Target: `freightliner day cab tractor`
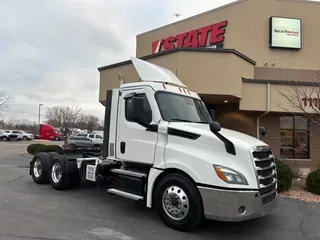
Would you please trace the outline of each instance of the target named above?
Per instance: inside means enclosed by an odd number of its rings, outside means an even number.
[[[246,220],[263,216],[277,207],[277,181],[275,159],[269,146],[256,138],[234,131],[222,128],[218,122],[213,121],[204,104],[197,93],[191,91],[169,70],[136,58],[131,58],[134,66],[141,78],[139,82],[121,84],[119,88],[107,91],[105,113],[105,123],[103,153],[100,157],[84,157],[81,152],[74,150],[64,150],[64,153],[37,153],[30,163],[30,174],[37,184],[50,183],[55,190],[62,190],[75,187],[82,181],[95,182],[99,187],[105,186],[108,193],[143,202],[149,208],[155,208],[166,225],[179,231],[188,231],[199,225],[204,218],[230,222]]]

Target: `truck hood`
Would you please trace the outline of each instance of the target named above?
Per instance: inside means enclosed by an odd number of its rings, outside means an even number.
[[[209,144],[215,144],[215,143],[218,138],[214,135],[216,134],[212,133],[208,124],[190,123],[175,122],[171,122],[168,127],[172,128],[177,129],[201,135],[197,140],[204,143]],[[236,131],[224,128],[221,128],[221,130],[219,133],[232,142],[236,147],[240,147],[244,148],[249,149],[255,146],[267,146],[267,144],[262,141],[258,139],[243,133]]]

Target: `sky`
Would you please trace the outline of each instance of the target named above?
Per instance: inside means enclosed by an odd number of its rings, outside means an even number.
[[[152,0],[48,0],[8,0],[0,2],[0,91],[4,91],[13,98],[8,110],[2,115],[7,119],[13,118],[20,119],[26,118],[32,121],[38,121],[38,104],[44,104],[41,108],[41,120],[44,120],[45,109],[58,105],[78,106],[83,114],[94,114],[103,120],[104,114],[104,107],[98,102],[99,86],[99,73],[97,68],[103,66],[126,60],[135,55],[136,35],[153,29],[235,1],[231,0],[164,0],[160,1]],[[174,17],[175,13],[181,14],[180,18]]]

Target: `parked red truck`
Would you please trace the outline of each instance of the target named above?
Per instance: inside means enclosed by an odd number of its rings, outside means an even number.
[[[41,124],[40,127],[40,139],[47,140],[57,141],[61,141],[63,138],[62,134],[54,127],[48,124]]]

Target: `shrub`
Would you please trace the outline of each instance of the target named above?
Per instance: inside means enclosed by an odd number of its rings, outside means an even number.
[[[320,169],[317,169],[317,170],[310,172],[307,177],[306,182],[307,191],[308,191],[315,194],[320,195]]]
[[[61,153],[63,149],[61,146],[55,145],[44,145],[38,148],[34,151],[34,154],[36,154],[40,152],[56,152]]]
[[[36,149],[40,148],[40,147],[44,146],[44,144],[36,143],[34,144],[30,144],[27,148],[27,152],[30,154],[34,155],[36,153],[34,153]]]
[[[278,192],[282,192],[287,191],[291,188],[292,184],[293,172],[291,168],[287,165],[278,159],[276,159],[277,178],[278,188]]]

